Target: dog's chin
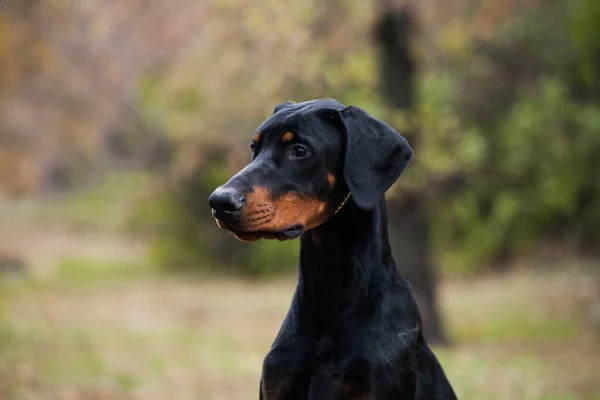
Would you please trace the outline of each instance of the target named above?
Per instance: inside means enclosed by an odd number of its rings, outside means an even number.
[[[254,242],[263,239],[277,240],[282,241],[295,239],[301,235],[303,231],[303,226],[298,224],[286,229],[274,232],[266,231],[245,231],[245,230],[230,226],[221,220],[215,219],[217,224],[220,228],[228,231],[239,240],[245,242]]]

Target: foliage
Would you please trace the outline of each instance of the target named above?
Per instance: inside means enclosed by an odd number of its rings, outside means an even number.
[[[544,2],[528,1],[520,8],[509,2],[435,2],[419,5],[425,26],[415,47],[421,67],[416,115],[404,115],[386,107],[377,94],[378,58],[371,41],[376,2],[320,1],[263,2],[216,0],[197,5],[163,8],[160,0],[153,1],[142,11],[121,2],[43,2],[10,0],[0,13],[0,59],[4,66],[0,81],[0,191],[19,194],[43,191],[47,187],[70,187],[88,178],[91,168],[114,161],[112,153],[120,152],[133,159],[141,155],[155,166],[146,199],[141,199],[132,220],[134,226],[151,237],[153,260],[164,265],[198,265],[206,271],[226,270],[225,263],[245,264],[247,273],[265,274],[291,264],[297,244],[262,243],[250,245],[238,243],[216,228],[205,205],[207,195],[247,161],[246,144],[253,130],[280,101],[327,97],[360,106],[403,132],[418,129],[417,154],[410,168],[388,195],[400,197],[405,189],[433,194],[428,197],[436,254],[445,266],[467,269],[521,253],[537,243],[557,240],[574,243],[586,251],[598,245],[600,218],[597,164],[600,97],[600,4],[593,0]],[[98,197],[82,200],[83,207],[73,207],[73,214],[86,223],[114,212]],[[437,193],[436,188],[459,178],[448,193]],[[129,26],[143,36],[124,34]],[[280,252],[287,256],[281,264],[276,261]],[[431,13],[431,3],[444,12]],[[177,30],[165,32],[167,26],[178,26]]]
[[[431,228],[438,260],[449,269],[468,270],[527,251],[533,245],[544,241],[567,240],[588,249],[598,244],[600,221],[600,186],[595,157],[600,151],[600,103],[596,71],[600,70],[596,37],[600,24],[596,2],[580,0],[519,9],[512,18],[493,17],[495,33],[485,40],[470,36],[465,23],[451,23],[437,30],[439,61],[431,57],[420,80],[416,120],[419,126],[417,154],[410,168],[388,195],[401,196],[404,190],[430,191]],[[246,145],[253,128],[269,115],[272,106],[283,100],[334,97],[345,103],[359,105],[377,117],[385,119],[401,132],[414,130],[414,118],[386,108],[376,94],[377,64],[370,38],[371,5],[333,5],[338,14],[332,15],[328,6],[320,5],[312,15],[304,2],[252,4],[243,2],[231,7],[226,3],[214,3],[211,12],[219,16],[204,27],[208,33],[201,48],[167,74],[150,76],[142,82],[139,101],[144,118],[162,127],[177,151],[168,171],[168,181],[150,202],[165,229],[155,229],[153,254],[160,263],[177,263],[180,257],[207,270],[214,270],[217,261],[247,260],[243,264],[255,274],[269,274],[281,252],[291,261],[295,248],[277,243],[239,244],[216,230],[207,210],[200,211],[191,219],[185,197],[203,204],[212,190],[248,161]],[[457,176],[462,183],[445,194],[436,194],[435,187]],[[269,14],[280,23],[267,28],[256,23]],[[197,173],[182,173],[181,165],[196,165]],[[189,138],[199,146],[196,153],[189,151]],[[211,154],[222,151],[219,162]],[[501,10],[482,10],[490,14]]]
[[[494,39],[474,46],[472,57],[459,61],[460,71],[454,78],[460,82],[461,90],[446,90],[444,103],[454,105],[453,110],[447,113],[470,146],[475,146],[478,164],[467,174],[469,183],[453,199],[432,199],[435,239],[448,264],[464,269],[517,254],[540,242],[561,240],[575,243],[582,249],[592,249],[600,245],[600,171],[596,160],[600,150],[600,106],[596,79],[586,71],[597,71],[600,65],[593,55],[600,56],[595,42],[581,39],[596,36],[600,31],[600,21],[597,3],[580,0],[533,10],[503,26]],[[436,144],[443,136],[437,131],[425,130],[426,135],[433,134]],[[586,21],[596,16],[596,23],[580,23],[584,13]]]
[[[137,124],[137,111],[132,105],[132,98],[137,89],[137,82],[142,72],[161,69],[177,62],[180,52],[196,39],[205,14],[201,2],[181,0],[176,7],[162,0],[139,1],[93,0],[82,2],[75,0],[2,0],[0,7],[0,195],[28,197],[72,189],[88,183],[92,174],[121,159],[113,144],[127,144],[129,152],[127,161],[145,161],[151,137],[161,133],[153,129],[156,125]]]

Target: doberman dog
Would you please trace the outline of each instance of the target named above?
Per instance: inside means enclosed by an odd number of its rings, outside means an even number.
[[[287,102],[275,107],[273,114],[258,129],[252,140],[252,162],[209,196],[209,203],[218,225],[243,241],[266,239],[288,240],[301,237],[298,284],[288,313],[270,351],[264,360],[260,386],[260,399],[269,400],[389,399],[406,400],[449,400],[457,398],[439,362],[424,340],[421,327],[421,319],[408,282],[400,275],[391,254],[388,236],[385,193],[398,178],[412,159],[413,151],[405,139],[388,125],[355,106],[347,107],[333,99],[321,99],[299,103]]]

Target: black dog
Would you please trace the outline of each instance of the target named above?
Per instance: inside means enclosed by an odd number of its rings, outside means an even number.
[[[285,103],[276,107],[272,116],[260,126],[252,142],[252,162],[210,196],[209,202],[218,225],[245,242],[263,238],[285,240],[300,237],[301,243],[298,285],[289,311],[271,350],[264,360],[259,399],[271,400],[286,399],[318,400],[347,399],[447,400],[456,397],[438,361],[423,339],[420,316],[408,282],[399,275],[390,251],[384,193],[395,182],[412,158],[412,150],[405,139],[387,125],[354,106],[346,107],[331,98],[300,103]]]

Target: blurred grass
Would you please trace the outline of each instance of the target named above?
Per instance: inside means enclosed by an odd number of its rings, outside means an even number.
[[[56,267],[54,281],[69,285],[79,284],[86,287],[90,285],[114,282],[128,282],[140,278],[146,277],[158,271],[140,262],[132,261],[121,261],[117,263],[105,260],[79,258],[67,258],[60,261]]]
[[[255,398],[262,360],[269,347],[286,312],[294,287],[294,280],[284,279],[261,283],[232,279],[189,280],[161,275],[145,264],[100,262],[94,259],[73,258],[60,261],[51,276],[1,282],[0,292],[0,399],[83,399],[94,398],[127,399],[240,399]],[[544,273],[515,273],[503,276],[449,281],[441,288],[446,319],[455,340],[454,348],[436,350],[460,398],[486,400],[513,398],[527,400],[600,400],[600,374],[597,367],[600,346],[581,325],[573,295],[584,277],[571,269]]]
[[[137,171],[129,171],[125,172],[115,171],[106,174],[91,186],[64,197],[60,197],[47,201],[43,207],[38,208],[41,217],[54,220],[58,218],[62,221],[68,221],[72,224],[84,227],[111,229],[123,228],[123,217],[131,203],[132,198],[140,193],[147,179],[147,174]]]
[[[66,225],[75,228],[116,231],[124,228],[124,218],[135,197],[139,195],[148,179],[148,174],[139,170],[129,170],[125,171],[110,171],[97,178],[92,180],[93,184],[65,194],[50,195],[34,201],[8,201],[0,198],[0,219],[6,223],[19,223],[23,220],[32,221],[37,223]]]

